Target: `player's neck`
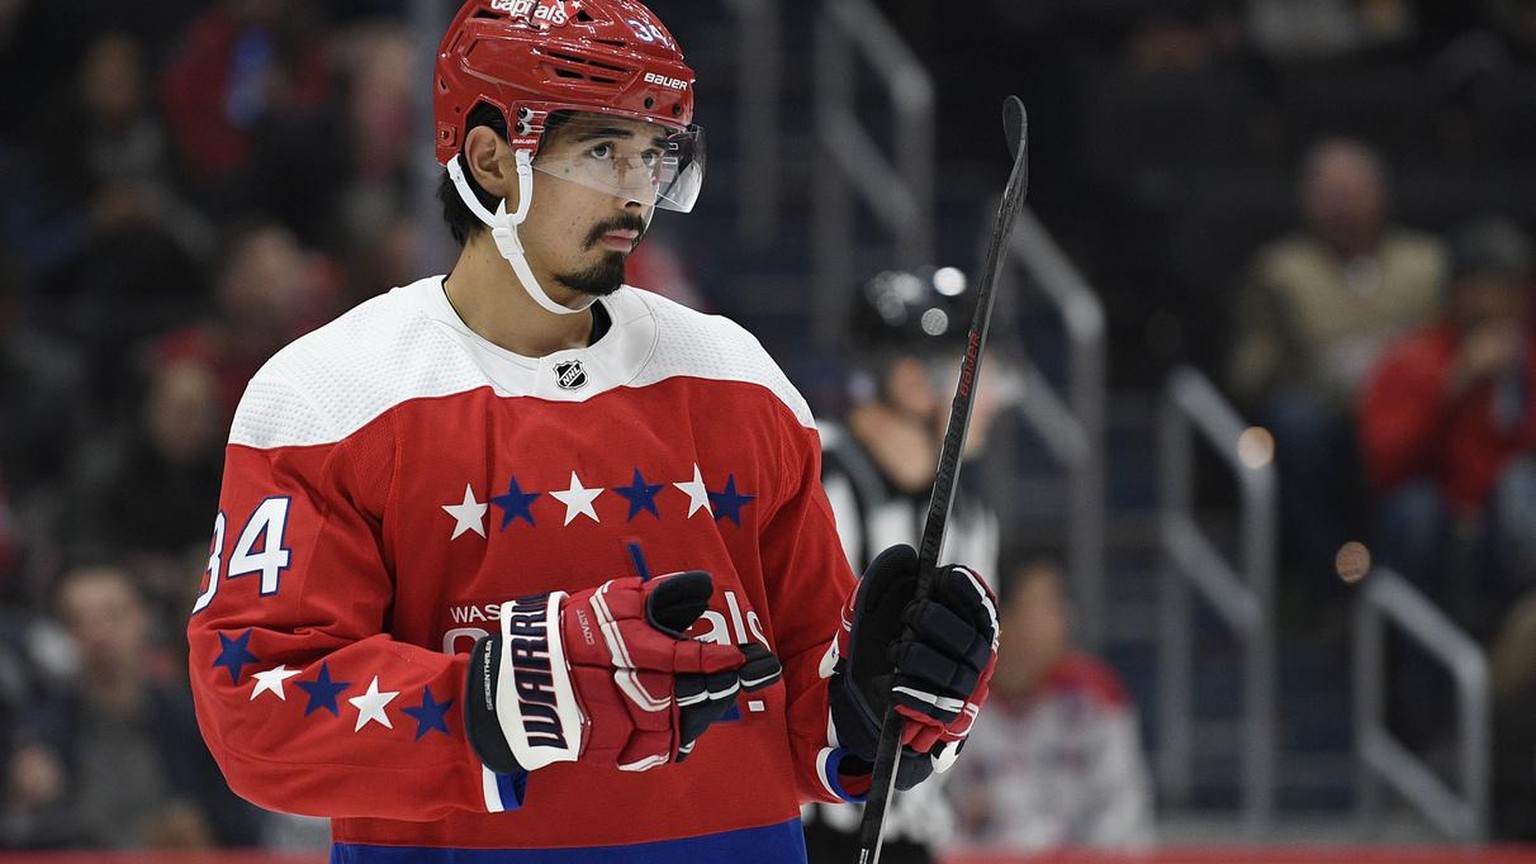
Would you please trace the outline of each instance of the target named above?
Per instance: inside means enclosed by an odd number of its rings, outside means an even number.
[[[497,346],[522,356],[539,357],[561,350],[587,346],[592,335],[593,317],[590,311],[569,315],[557,315],[542,308],[530,297],[488,236],[479,233],[466,244],[444,285],[448,299],[463,322],[474,332]],[[535,271],[535,277],[547,287],[553,284],[552,276]]]

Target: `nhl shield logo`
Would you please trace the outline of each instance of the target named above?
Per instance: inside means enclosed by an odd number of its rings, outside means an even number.
[[[572,360],[558,363],[554,368],[557,386],[565,390],[577,390],[586,384],[588,379],[584,368],[579,360]]]

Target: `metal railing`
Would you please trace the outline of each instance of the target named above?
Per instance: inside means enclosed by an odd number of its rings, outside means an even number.
[[[1239,639],[1244,653],[1244,733],[1240,767],[1243,790],[1243,823],[1250,836],[1263,835],[1273,820],[1277,734],[1275,713],[1276,662],[1273,600],[1276,559],[1277,488],[1272,449],[1261,446],[1267,436],[1250,434],[1247,425],[1207,378],[1186,366],[1172,372],[1162,406],[1159,427],[1161,490],[1159,536],[1165,558],[1160,630],[1159,700],[1160,770],[1165,795],[1174,802],[1186,800],[1190,782],[1194,719],[1191,698],[1193,609],[1191,588],[1195,588]],[[1193,507],[1196,432],[1234,472],[1241,496],[1241,561],[1228,562],[1197,524]]]
[[[1069,345],[1069,366],[1066,399],[1030,364],[1017,408],[1067,474],[1067,524],[1066,555],[1079,621],[1077,635],[1086,650],[1097,651],[1102,645],[1104,627],[1103,586],[1105,543],[1105,479],[1104,468],[1106,375],[1105,312],[1099,297],[1029,209],[1019,211],[1005,254],[1028,273],[1043,295],[1059,310]]]
[[[863,203],[889,240],[881,261],[907,270],[934,263],[933,195],[935,166],[934,143],[935,88],[932,77],[871,0],[825,0],[817,14],[814,39],[815,121],[818,147],[813,204],[813,265],[816,294],[816,335],[822,346],[832,345],[845,320],[848,293],[862,274],[856,273],[859,215],[856,204]],[[893,115],[890,158],[859,121],[857,59],[865,60],[889,96]]]
[[[736,186],[739,236],[742,241],[760,249],[777,240],[781,217],[781,176],[782,138],[780,122],[780,103],[782,83],[781,56],[781,3],[777,0],[724,0],[725,7],[736,16],[738,93],[737,108],[738,145]]]
[[[1488,659],[1478,645],[1418,590],[1392,570],[1377,569],[1366,577],[1354,615],[1354,693],[1357,736],[1359,811],[1363,828],[1379,824],[1382,807],[1381,780],[1390,785],[1446,836],[1463,841],[1482,842],[1488,838],[1490,792],[1491,727]],[[1384,624],[1390,621],[1450,671],[1458,697],[1458,712],[1460,793],[1450,788],[1419,758],[1391,736],[1384,722],[1386,659],[1384,655]],[[1426,699],[1438,699],[1440,694],[1419,694]]]
[[[410,174],[411,213],[415,226],[417,272],[424,274],[445,273],[452,265],[458,250],[443,221],[436,195],[444,173],[435,156],[435,129],[432,100],[433,86],[426,86],[432,79],[441,35],[461,4],[455,0],[411,0],[407,22],[412,34],[434,34],[413,39],[413,81],[422,82],[422,86],[413,87],[412,109],[415,113],[415,139]],[[371,286],[380,290],[386,286]]]

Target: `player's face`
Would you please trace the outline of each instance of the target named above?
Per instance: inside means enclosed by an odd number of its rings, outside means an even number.
[[[581,114],[548,134],[535,161],[535,192],[528,219],[519,232],[532,263],[546,271],[558,285],[580,294],[605,295],[617,289],[623,280],[625,260],[642,238],[653,214],[657,191],[653,168],[666,144],[654,125],[634,121]]]

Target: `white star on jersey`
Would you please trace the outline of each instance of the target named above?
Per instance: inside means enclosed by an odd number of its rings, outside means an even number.
[[[569,526],[578,515],[586,515],[596,522],[600,522],[593,504],[594,500],[604,491],[605,487],[583,488],[575,471],[571,471],[571,487],[566,490],[551,490],[550,494],[566,505],[564,525]]]
[[[266,671],[254,673],[253,678],[257,681],[250,697],[252,701],[263,692],[270,692],[276,695],[281,701],[287,701],[283,681],[302,673],[302,669],[290,669],[283,665]]]
[[[360,712],[353,732],[359,731],[370,721],[377,722],[387,728],[393,729],[392,724],[384,710],[386,705],[399,695],[398,691],[379,691],[379,677],[375,675],[367,691],[362,696],[350,698],[349,702]]]
[[[690,502],[688,517],[692,517],[701,507],[710,515],[713,516],[712,507],[709,500],[707,489],[703,480],[699,467],[695,462],[692,481],[678,482],[672,484],[689,496]]]
[[[459,504],[442,505],[442,509],[455,519],[456,524],[450,540],[456,539],[468,531],[473,531],[483,538],[487,537],[484,520],[489,504],[476,500],[470,484],[466,484],[464,500]]]

